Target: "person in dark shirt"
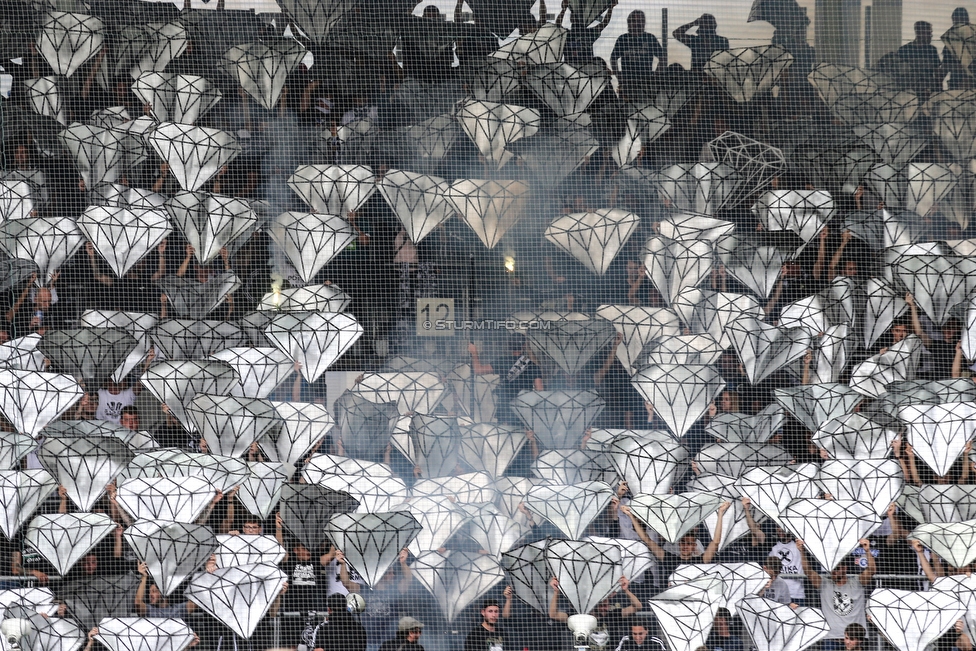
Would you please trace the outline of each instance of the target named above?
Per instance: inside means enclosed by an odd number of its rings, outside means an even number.
[[[367,636],[365,628],[353,616],[348,610],[346,596],[337,593],[328,597],[326,602],[328,607],[329,615],[328,623],[319,628],[315,646],[325,651],[365,651],[367,644]]]
[[[416,619],[409,616],[400,617],[398,624],[398,633],[394,638],[386,641],[380,646],[379,651],[424,651],[424,647],[418,643],[423,631],[423,623]]]
[[[729,611],[725,608],[719,607],[714,618],[713,625],[705,644],[709,651],[745,651],[745,646],[742,640],[739,636],[734,634],[731,622],[731,616]]]
[[[662,70],[667,66],[667,53],[654,35],[645,32],[646,18],[644,12],[639,10],[630,12],[627,19],[628,31],[617,38],[610,56],[611,74],[617,77],[624,95],[628,95],[637,90],[649,80],[654,70],[655,58],[658,62],[658,68]]]
[[[481,610],[482,622],[469,633],[465,640],[464,651],[504,651],[504,644],[505,632],[498,623],[499,619],[503,614],[498,602],[493,599],[483,601]],[[508,601],[506,605],[512,603]]]
[[[948,90],[961,90],[970,89],[976,86],[976,81],[970,72],[963,66],[950,47],[946,46],[943,50],[942,59],[942,68],[948,75]],[[958,7],[951,14],[953,29],[970,24],[969,12],[963,7]]]
[[[674,38],[686,46],[691,50],[691,69],[695,71],[703,70],[705,64],[714,52],[728,50],[730,46],[728,39],[717,34],[717,20],[710,14],[704,14],[692,22],[678,27],[673,33]],[[697,33],[693,35],[687,33],[694,27],[698,28]]]
[[[593,48],[594,44],[611,20],[614,8],[618,5],[618,0],[612,0],[605,14],[603,19],[599,24],[592,27],[579,23],[574,14],[570,14],[571,27],[566,39],[564,50],[564,56],[566,63],[575,66],[580,66],[592,62],[594,57]],[[569,0],[563,0],[561,11],[556,20],[555,24],[561,26],[566,12],[569,7]]]
[[[904,63],[909,75],[904,81],[919,97],[923,101],[933,93],[940,91],[943,77],[940,60],[937,48],[931,44],[932,36],[932,24],[925,21],[917,21],[914,25],[915,39],[899,48],[896,53],[898,58]]]
[[[597,618],[598,626],[603,628],[608,635],[610,641],[620,640],[624,635],[627,629],[626,624],[623,620],[629,618],[641,609],[642,605],[640,599],[630,591],[630,584],[627,577],[621,577],[620,582],[621,591],[627,597],[629,604],[625,606],[615,602],[613,595],[601,601],[594,610],[590,613]],[[549,617],[553,620],[559,622],[567,622],[570,614],[558,610],[559,588],[558,578],[552,577],[549,584],[552,590],[552,596],[549,606]]]
[[[619,643],[616,647],[615,651],[666,651],[667,648],[664,642],[657,635],[650,635],[648,628],[644,623],[635,623],[630,626],[630,633],[620,639]]]

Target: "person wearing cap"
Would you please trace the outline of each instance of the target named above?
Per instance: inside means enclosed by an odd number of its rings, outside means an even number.
[[[849,624],[856,623],[866,627],[866,594],[865,587],[869,585],[876,571],[876,563],[870,549],[870,540],[861,539],[860,544],[867,562],[867,567],[857,576],[850,574],[854,568],[852,556],[847,556],[828,574],[820,574],[813,571],[802,541],[798,539],[796,544],[799,551],[804,572],[820,595],[821,608],[830,628],[829,633],[823,643],[823,651],[842,651],[844,647],[844,632]]]
[[[499,624],[500,618],[510,616],[511,608],[511,599],[506,597],[505,613],[495,599],[486,599],[482,604],[481,613],[482,621],[467,635],[464,646],[464,651],[504,651],[504,642],[505,632]]]
[[[419,642],[424,624],[415,618],[408,616],[399,618],[398,631],[395,637],[386,641],[379,647],[379,651],[424,651],[424,647]]]

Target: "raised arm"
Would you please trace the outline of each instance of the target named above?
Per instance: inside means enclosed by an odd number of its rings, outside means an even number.
[[[509,619],[511,615],[514,592],[513,586],[509,585],[504,589],[503,594],[505,601],[504,605],[502,609],[501,616],[504,619]]]
[[[412,581],[412,571],[407,561],[409,557],[409,551],[405,548],[401,550],[401,551],[398,557],[398,561],[400,565],[401,573],[401,578],[398,584],[398,589],[401,594],[404,594],[409,591]]]
[[[645,531],[642,524],[633,513],[629,506],[623,505],[619,509],[630,518],[637,534],[639,537],[658,560],[664,560],[666,552],[650,538]]]
[[[348,591],[352,593],[359,593],[361,589],[359,584],[351,580],[348,570],[348,567],[342,552],[338,551],[336,554],[336,559],[338,563],[339,571],[339,580]]]
[[[751,499],[747,497],[742,497],[742,503],[746,522],[751,534],[751,543],[753,547],[761,545],[765,542],[765,534],[760,528],[756,522],[752,514],[751,503]]]
[[[921,323],[914,297],[910,292],[905,295],[905,300],[909,307],[912,325],[914,333],[921,339],[922,343],[926,348],[930,348],[932,344],[932,340],[925,331]]]
[[[598,26],[597,29],[601,31],[605,29],[609,24],[611,22],[614,9],[618,4],[619,0],[611,0],[611,3],[605,14],[604,18]]]
[[[567,621],[569,617],[567,613],[558,610],[559,581],[555,576],[550,579],[549,585],[552,590],[552,596],[549,603],[548,614],[553,621],[563,622]]]
[[[141,617],[145,617],[147,613],[147,609],[145,601],[148,579],[148,567],[146,563],[140,561],[137,567],[138,572],[140,575],[140,581],[135,594],[134,601],[135,612]]]
[[[868,585],[871,580],[877,571],[877,566],[874,557],[871,553],[871,544],[869,540],[865,538],[860,540],[859,543],[863,550],[866,558],[867,566],[865,570],[859,575],[859,579],[862,585]]]
[[[924,548],[921,542],[917,540],[911,540],[910,543],[916,554],[919,565],[923,571],[924,574],[929,581],[934,583],[937,577],[930,563],[924,553]]]
[[[641,610],[642,604],[639,598],[634,593],[629,590],[629,578],[622,576],[619,582],[623,593],[628,597],[630,604],[621,610],[621,617],[625,618],[630,616]]]
[[[794,542],[798,550],[804,575],[809,579],[814,587],[819,590],[822,583],[822,578],[818,573],[814,572],[805,551],[805,547],[802,540],[798,539]]]
[[[732,503],[726,500],[720,506],[717,512],[718,518],[714,533],[708,546],[705,550],[702,556],[703,563],[711,563],[717,553],[722,538],[724,517]]]

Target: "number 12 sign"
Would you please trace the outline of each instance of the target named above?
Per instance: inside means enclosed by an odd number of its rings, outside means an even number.
[[[454,336],[455,309],[453,298],[424,298],[417,299],[416,322],[416,330],[417,336]]]

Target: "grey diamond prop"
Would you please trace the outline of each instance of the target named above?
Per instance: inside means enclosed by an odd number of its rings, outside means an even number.
[[[167,295],[173,312],[182,317],[194,319],[203,319],[230,295],[240,287],[242,281],[231,271],[224,271],[211,276],[204,284],[192,279],[175,276],[166,276],[157,282],[158,287]]]
[[[25,80],[24,84],[27,88],[31,108],[38,114],[55,119],[64,126],[68,126],[68,118],[64,98],[68,98],[68,92],[62,76],[49,76]]]
[[[85,182],[86,187],[93,188],[103,182],[114,182],[119,180],[123,173],[126,134],[122,130],[85,124],[73,123],[58,135],[59,140],[72,155],[77,169]]]
[[[276,507],[279,500],[282,487],[288,479],[290,474],[282,463],[266,462],[249,462],[247,465],[249,473],[240,487],[237,497],[249,512],[266,520]]]
[[[545,231],[545,238],[558,247],[581,262],[592,272],[603,275],[636,229],[639,223],[639,218],[636,214],[620,209],[611,208],[585,213],[575,213],[559,217],[552,221]]]
[[[705,474],[715,474],[736,477],[751,468],[785,464],[792,460],[792,455],[779,446],[769,444],[747,443],[717,443],[705,446],[695,458],[700,470]]]
[[[805,242],[810,242],[815,238],[832,216],[834,211],[834,203],[830,193],[820,190],[774,190],[767,193],[761,197],[753,209],[765,228],[771,231],[793,231]]]
[[[542,102],[558,116],[571,116],[584,112],[609,83],[604,66],[597,64],[588,64],[578,68],[565,63],[553,63],[534,66],[527,71],[525,85],[536,94]]]
[[[130,312],[112,311],[87,310],[81,314],[80,322],[82,326],[93,328],[121,328],[130,333],[138,342],[136,346],[129,354],[124,361],[115,371],[112,376],[113,380],[120,381],[145,358],[150,344],[147,334],[156,324],[157,318],[155,314]]]
[[[323,406],[312,403],[284,402],[270,402],[282,422],[281,429],[271,432],[258,442],[263,451],[271,460],[291,465],[296,464],[317,442],[321,440],[331,431],[335,424],[330,414]]]
[[[671,166],[656,174],[653,180],[659,191],[670,202],[672,210],[707,215],[713,215],[725,205],[735,186],[734,171],[720,162],[688,164],[684,163]]]
[[[98,622],[98,634],[96,639],[112,651],[185,651],[194,640],[194,633],[183,620],[174,618],[157,618],[111,617]]]
[[[358,508],[359,502],[347,493],[318,486],[306,484],[301,485],[287,484],[282,488],[280,506],[284,525],[304,546],[315,554],[327,540],[325,527],[331,517],[337,513],[352,513]]]
[[[514,156],[505,147],[522,138],[530,137],[538,131],[540,117],[538,111],[520,106],[469,99],[457,108],[457,119],[462,129],[486,159],[500,168]]]
[[[727,205],[737,205],[746,201],[753,195],[769,186],[773,179],[786,169],[786,161],[781,150],[733,131],[727,131],[707,144],[714,160],[734,170],[736,174],[732,177],[735,185],[726,198]]]
[[[550,599],[547,587],[549,572],[546,556],[547,540],[542,540],[517,547],[502,554],[501,563],[511,581],[515,594],[524,602],[541,613],[547,614]]]
[[[569,449],[565,450],[548,450],[543,452],[533,461],[532,468],[533,475],[549,482],[560,484],[573,484],[583,482],[600,480],[602,469],[599,462],[602,460],[599,454],[590,450]]]
[[[409,147],[420,160],[419,165],[442,160],[447,156],[461,132],[457,122],[453,115],[439,115],[414,125],[404,127],[400,132],[405,141],[405,145]]]
[[[882,397],[886,391],[886,386],[893,383],[914,380],[920,361],[922,342],[913,334],[890,347],[886,352],[870,357],[851,371],[850,385],[857,391],[869,397],[876,398]]]
[[[164,239],[172,231],[166,213],[160,210],[129,209],[118,207],[89,206],[78,220],[78,227],[88,238],[113,270],[117,276],[122,277]]]
[[[272,535],[226,534],[216,536],[217,546],[215,553],[217,567],[228,567],[261,563],[279,564],[287,554],[285,549]]]
[[[552,540],[545,549],[545,557],[551,573],[559,580],[561,593],[567,598],[577,613],[588,613],[617,588],[622,575],[621,555],[620,548],[613,544],[574,541],[570,540]]]
[[[520,418],[527,428],[534,431],[541,446],[548,449],[572,448],[578,445],[588,427],[602,411],[605,405],[604,401],[594,392],[582,391],[524,391],[510,402],[510,408]]]
[[[871,503],[876,514],[882,516],[901,492],[904,479],[899,463],[892,459],[861,459],[857,460],[837,459],[823,462],[817,482],[824,492],[832,495],[835,499],[856,500]]]
[[[873,591],[868,600],[866,610],[872,621],[891,644],[900,651],[921,651],[945,633],[967,612],[962,602],[954,594],[943,592],[915,592],[904,590],[883,588]]]
[[[708,407],[725,387],[725,382],[714,367],[701,365],[658,364],[639,368],[632,378],[632,384],[653,407],[677,438],[683,436],[702,415],[707,411]]]
[[[755,595],[749,595],[739,601],[737,611],[751,640],[759,651],[802,651],[812,646],[829,634],[829,626],[820,610],[812,607],[801,607],[793,609],[789,606]]]
[[[182,477],[190,477],[199,478],[207,481],[214,490],[226,493],[243,482],[247,475],[247,468],[245,462],[235,458],[207,453],[183,452],[181,451],[158,461],[157,470],[160,476],[175,478]]]
[[[226,395],[239,380],[231,365],[222,362],[212,361],[165,361],[153,365],[141,376],[140,381],[158,400],[168,406],[172,414],[189,432],[196,427],[185,408],[197,393],[220,395]]]
[[[952,255],[912,254],[899,255],[892,265],[892,270],[915,298],[919,307],[937,324],[941,325],[948,319],[953,308],[964,302],[967,295],[972,290],[974,279],[974,261],[970,258]]]
[[[70,619],[66,618],[52,619],[39,613],[33,613],[27,618],[33,629],[30,633],[24,635],[21,642],[24,648],[33,651],[76,651],[82,648],[86,637],[80,626]]]
[[[316,312],[300,312],[276,314],[264,331],[272,344],[291,358],[302,363],[301,374],[307,382],[312,383],[317,379],[363,335],[363,329],[354,316],[338,313]]]
[[[353,299],[336,285],[326,285],[310,285],[269,292],[263,296],[257,310],[267,310],[293,312],[311,311],[324,312],[344,312]]]
[[[868,536],[881,525],[881,521],[870,502],[837,499],[829,500],[810,498],[802,498],[792,501],[780,514],[778,520],[781,526],[795,534],[797,538],[802,539],[807,550],[830,572],[858,545],[859,540]]]
[[[461,425],[460,454],[461,460],[476,471],[483,471],[494,477],[501,477],[526,443],[527,439],[524,432],[516,428],[488,423],[477,423],[470,425]]]
[[[308,0],[283,0],[278,4],[281,8],[314,43],[322,43],[343,16],[354,9],[358,3],[353,0],[330,0],[326,2],[312,2]]]
[[[769,325],[753,318],[743,318],[730,325],[727,330],[747,376],[751,384],[757,384],[788,364],[804,355],[810,346],[810,335],[801,328],[788,328]]]
[[[50,588],[28,587],[9,589],[0,592],[0,609],[5,619],[9,610],[12,614],[19,609],[24,609],[38,613],[44,613],[50,616],[57,614],[58,604],[57,598]]]
[[[104,39],[104,25],[101,20],[93,16],[77,13],[69,13],[58,11],[49,11],[41,21],[41,29],[36,38],[35,44],[39,53],[57,74],[69,77],[82,65],[101,49]]]
[[[844,220],[844,228],[851,231],[852,235],[860,239],[873,249],[880,251],[888,247],[908,245],[915,243],[924,237],[919,229],[922,219],[912,212],[900,213],[893,215],[886,210],[882,209],[871,212],[861,211],[848,214]]]
[[[456,418],[449,418],[418,413],[411,418],[409,434],[414,454],[413,462],[421,468],[424,477],[434,477],[450,475],[458,465],[459,457],[460,434]]]
[[[52,331],[43,335],[37,344],[37,348],[50,362],[51,370],[71,375],[85,382],[86,386],[99,387],[104,383],[137,345],[136,340],[123,330],[112,328],[100,329],[83,328]]]
[[[223,167],[228,164],[242,152],[242,145],[229,133],[216,129],[163,121],[145,135],[146,141],[161,158],[169,164],[171,172],[184,190],[194,192],[207,182]]]
[[[929,523],[918,525],[909,536],[909,539],[918,540],[953,566],[961,568],[966,566],[976,558],[976,521],[971,520],[962,522],[942,523]]]
[[[70,499],[82,511],[89,511],[104,491],[106,486],[132,461],[132,454],[127,445],[117,438],[105,436],[92,436],[81,438],[45,438],[38,453],[38,459],[47,470],[56,478],[59,485],[64,486]]]
[[[853,93],[841,96],[830,108],[833,114],[841,121],[851,126],[866,125],[876,125],[880,123],[895,124],[903,124],[911,122],[917,112],[919,104],[917,95],[912,91],[893,89],[880,89],[870,93]]]
[[[526,336],[534,351],[543,352],[558,365],[567,375],[575,376],[582,370],[595,354],[611,342],[615,333],[611,323],[602,319],[590,319],[574,321],[550,321],[547,328],[529,330]]]
[[[394,510],[409,497],[410,493],[404,481],[398,477],[384,476],[375,477],[366,475],[323,474],[316,483],[320,486],[335,491],[347,493],[360,503],[357,512],[362,513],[384,512]]]
[[[844,415],[826,422],[819,428],[812,438],[812,442],[826,451],[833,459],[881,459],[886,457],[891,444],[897,433],[857,413]]]
[[[36,348],[41,336],[35,333],[14,339],[0,346],[0,360],[2,360],[2,366],[7,368],[28,371],[43,371],[46,357]]]
[[[268,397],[293,371],[293,361],[278,349],[269,347],[233,347],[220,350],[210,355],[211,359],[229,364],[240,379],[238,385],[232,388],[230,395],[234,396],[263,399]]]
[[[7,221],[0,225],[0,248],[12,258],[30,261],[37,265],[38,272],[38,280],[43,284],[75,253],[84,241],[83,235],[72,219],[65,217],[39,217]]]
[[[687,325],[692,334],[708,334],[725,348],[732,345],[726,330],[729,324],[748,315],[763,318],[763,310],[755,298],[747,295],[728,292],[717,292],[709,290],[689,289],[680,293],[676,298],[672,307],[683,323]]]
[[[378,404],[395,402],[401,414],[428,414],[434,411],[444,396],[447,388],[434,373],[406,371],[408,372],[395,372],[365,373],[355,389],[360,396]]]
[[[260,621],[265,615],[286,583],[287,575],[275,565],[270,563],[259,563],[250,565],[218,569],[211,573],[203,572],[194,575],[184,593],[187,598],[228,627],[236,634],[246,639],[250,638]]]
[[[288,259],[305,282],[310,282],[325,265],[356,239],[356,234],[351,225],[342,218],[332,215],[309,213],[286,212],[277,216],[269,230],[269,234]]]
[[[36,448],[37,444],[32,437],[16,433],[2,433],[0,436],[0,470],[9,470],[19,467],[19,461]]]
[[[333,515],[325,527],[326,533],[337,548],[343,551],[347,560],[359,573],[369,587],[375,586],[397,559],[400,550],[406,548],[419,533],[421,526],[410,512],[398,511],[383,513],[357,514],[342,513]]]
[[[85,555],[117,527],[107,514],[67,513],[54,515],[40,515],[34,518],[28,526],[24,538],[25,542],[35,549],[63,576]]]
[[[513,144],[510,149],[515,152],[534,178],[548,185],[555,185],[563,181],[596,152],[600,146],[599,141],[586,129],[578,127],[558,129],[553,133],[538,134],[531,138],[524,139]]]
[[[825,422],[852,412],[863,397],[850,387],[839,384],[819,384],[817,385],[806,385],[785,389],[775,389],[774,399],[812,432],[817,431]]]
[[[577,540],[581,538],[587,526],[600,515],[611,499],[613,492],[609,485],[602,482],[586,482],[573,485],[544,485],[533,487],[526,496],[524,502],[527,508],[550,522],[571,539]]]
[[[869,145],[882,159],[885,163],[896,167],[900,167],[906,164],[920,152],[926,145],[925,140],[917,135],[913,129],[906,124],[892,123],[876,123],[856,126],[853,131],[861,140]]]
[[[558,63],[561,59],[568,30],[553,24],[546,24],[541,26],[536,30],[523,35],[497,49],[490,57],[516,62],[516,64],[535,65]]]
[[[475,510],[467,524],[465,531],[466,535],[472,539],[480,550],[484,550],[491,556],[498,558],[505,552],[516,546],[519,542],[529,531],[529,527],[523,525],[516,520],[504,514],[495,505],[486,505]]]
[[[649,308],[636,306],[614,305],[601,305],[595,314],[613,323],[615,330],[623,337],[617,348],[617,358],[626,369],[631,369],[646,344],[654,339],[669,336],[674,336],[680,334],[680,326],[676,313],[663,308]]]
[[[295,172],[288,180],[288,185],[314,212],[335,215],[344,217],[360,208],[376,189],[374,173],[369,167],[358,165],[308,165],[298,167]]]
[[[523,206],[527,199],[529,186],[523,182],[514,180],[499,180],[460,179],[453,182],[447,192],[447,198],[454,207],[460,219],[466,223],[488,249],[493,249],[505,234],[521,219]]]
[[[962,453],[966,443],[972,440],[976,435],[976,402],[955,402],[936,405],[909,405],[901,408],[897,417],[905,423],[907,430],[906,441],[910,443],[918,456],[940,476],[946,475],[953,464]]]
[[[908,180],[908,190],[905,207],[923,216],[927,215],[936,203],[948,196],[955,186],[958,180],[957,174],[948,166],[936,163],[909,163],[905,173]]]
[[[233,457],[240,457],[245,453],[252,443],[256,442],[277,424],[277,414],[268,401],[258,399],[202,394],[197,394],[186,407],[186,411],[195,424],[197,430],[207,442],[210,450],[216,454]]]
[[[819,473],[819,465],[810,463],[785,466],[761,467],[751,469],[736,479],[735,486],[741,495],[749,497],[754,507],[777,522],[782,511],[795,499],[818,497],[821,492],[814,481]]]
[[[950,485],[922,485],[918,492],[918,503],[925,522],[930,523],[941,523],[960,522],[970,520],[976,520],[976,486]]]
[[[754,415],[739,413],[722,413],[715,416],[706,427],[706,432],[714,436],[721,441],[733,443],[737,442],[748,443],[764,443],[777,433],[782,426],[785,415],[782,407],[774,403]]]
[[[145,72],[137,77],[132,85],[132,91],[143,103],[149,105],[153,117],[158,121],[192,125],[215,106],[222,96],[220,90],[212,85],[209,80],[201,76],[161,72]]]
[[[149,574],[163,595],[170,595],[192,574],[200,568],[217,548],[217,541],[211,528],[202,525],[162,520],[139,520],[125,530],[125,540],[149,569]]]
[[[770,578],[758,563],[687,564],[679,565],[670,578],[671,583],[685,583],[701,577],[710,575],[719,577],[725,585],[723,597],[723,607],[727,607],[733,617],[737,615],[737,606],[743,598],[754,595],[764,587]]]
[[[900,317],[909,308],[902,297],[897,293],[892,285],[881,279],[870,278],[865,281],[864,290],[867,300],[863,317],[865,348],[871,348],[874,344],[890,327],[894,320]]]
[[[251,205],[245,200],[234,197],[203,192],[179,192],[167,201],[166,206],[174,224],[186,238],[188,243],[194,247],[194,256],[200,264],[206,264],[216,259],[223,247],[229,247],[234,240],[247,232],[258,222],[258,218]]]
[[[780,248],[773,246],[763,246],[745,241],[740,241],[733,250],[730,262],[726,269],[729,274],[757,295],[763,298],[768,298],[774,288],[784,264],[788,258]]]
[[[449,185],[443,178],[395,169],[388,171],[377,183],[378,190],[396,215],[412,242],[417,243],[421,241],[451,216],[451,205],[447,202],[446,195]]]
[[[447,621],[452,623],[459,613],[483,595],[495,585],[504,579],[505,575],[497,560],[489,556],[469,552],[451,551],[444,555],[433,550],[420,555],[411,566],[414,575],[424,588],[433,596]]]
[[[662,634],[672,651],[692,651],[705,643],[711,630],[713,619],[722,601],[725,584],[719,577],[707,576],[665,590],[649,600],[648,604],[658,621]]]
[[[421,526],[420,531],[407,548],[416,556],[443,547],[448,540],[463,527],[469,518],[468,514],[447,498],[435,498],[422,496],[405,501],[403,505],[414,517]]]
[[[84,391],[75,379],[67,375],[37,371],[27,371],[12,369],[0,369],[0,411],[13,426],[16,432],[34,437],[46,426],[56,419],[82,397]]]
[[[245,334],[236,323],[212,320],[169,319],[158,323],[150,334],[155,348],[169,360],[202,360],[215,353],[229,347],[239,346],[246,342]]]
[[[308,479],[309,483],[318,483],[323,476],[332,474],[345,475],[361,475],[375,478],[392,477],[393,473],[391,467],[387,464],[368,461],[360,459],[328,454],[317,454],[309,459],[303,466],[303,475]]]
[[[127,613],[131,609],[139,579],[134,573],[80,579],[64,584],[59,595],[73,618],[80,622],[85,629],[95,628],[102,619],[122,613]]]
[[[118,486],[117,501],[126,512],[138,519],[155,519],[189,523],[200,516],[217,493],[208,481],[197,477],[182,477],[178,478],[160,477],[158,478],[134,478],[121,481]]]
[[[708,515],[717,510],[723,501],[721,497],[696,491],[676,494],[637,494],[631,502],[630,508],[634,516],[669,542],[676,543],[682,536],[704,520]]]
[[[277,38],[230,47],[223,55],[226,62],[226,68],[245,91],[264,108],[270,110],[277,104],[289,73],[298,65],[306,54],[306,50],[298,41],[288,38]]]
[[[732,97],[736,101],[742,103],[750,101],[757,94],[770,89],[779,77],[793,62],[793,57],[786,49],[778,45],[771,45],[752,48],[741,48],[715,52],[704,66],[705,73],[714,78]]]
[[[687,450],[672,438],[669,433],[659,432],[656,437],[631,435],[616,436],[605,448],[606,455],[615,470],[627,483],[634,494],[667,494],[671,489],[678,468],[687,461],[688,455]]]
[[[354,392],[348,391],[341,395],[335,404],[337,432],[337,438],[341,441],[346,454],[359,458],[377,459],[382,456],[390,439],[399,412],[395,402],[376,404]]]

